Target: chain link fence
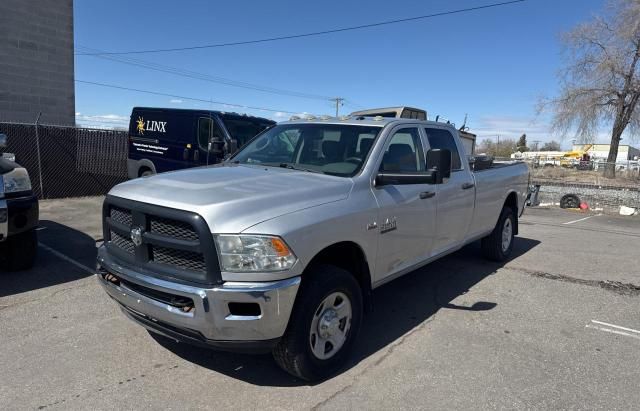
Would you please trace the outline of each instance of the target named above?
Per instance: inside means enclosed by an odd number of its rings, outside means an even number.
[[[5,152],[14,154],[18,163],[27,169],[30,175],[34,193],[41,199],[104,195],[115,185],[127,179],[128,133],[124,131],[14,123],[0,123],[0,132],[8,136],[8,145]]]

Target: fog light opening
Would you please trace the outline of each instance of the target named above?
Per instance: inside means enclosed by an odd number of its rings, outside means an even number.
[[[228,306],[230,314],[236,316],[247,316],[256,317],[261,315],[261,309],[259,304],[255,303],[245,303],[229,302]]]

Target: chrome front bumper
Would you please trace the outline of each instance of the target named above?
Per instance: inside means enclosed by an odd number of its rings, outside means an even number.
[[[286,329],[300,282],[300,277],[272,282],[226,282],[213,288],[203,288],[166,281],[145,275],[120,265],[107,254],[102,246],[98,252],[98,267],[97,279],[108,294],[117,301],[125,313],[131,318],[151,330],[179,340],[195,343],[199,342],[214,347],[233,350],[235,344],[240,349],[254,345],[261,346],[260,342],[272,343],[281,337]],[[178,307],[152,297],[154,293],[143,291],[149,289],[193,300],[193,310],[186,312]],[[229,303],[253,303],[260,306],[260,315],[233,315],[229,307]],[[105,279],[103,273],[110,273],[123,280],[116,284]]]

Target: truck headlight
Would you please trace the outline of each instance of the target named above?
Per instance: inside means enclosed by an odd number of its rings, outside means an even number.
[[[233,272],[254,272],[258,271],[269,272],[286,270],[292,267],[295,263],[297,258],[282,239],[276,236],[258,235],[219,235],[215,237],[219,256],[221,270]]]
[[[0,179],[2,183],[0,186],[4,193],[13,193],[18,192],[29,191],[32,189],[31,184],[27,170],[23,168],[16,168],[5,175],[0,176]]]

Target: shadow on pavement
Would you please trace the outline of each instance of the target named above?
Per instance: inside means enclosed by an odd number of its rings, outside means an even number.
[[[366,358],[393,343],[415,327],[429,319],[441,309],[452,309],[470,311],[469,315],[476,311],[492,310],[497,304],[493,302],[477,301],[468,306],[460,306],[450,302],[465,293],[488,276],[493,274],[506,263],[496,263],[485,260],[481,255],[479,244],[474,243],[453,254],[406,275],[375,290],[373,294],[374,308],[372,312],[365,316],[359,338],[354,347],[351,360],[341,372],[348,370]],[[270,355],[254,356],[220,352],[187,345],[151,333],[152,337],[168,350],[186,360],[209,369],[252,384],[264,386],[298,386],[309,384],[286,374],[276,365]],[[512,258],[516,258],[538,245],[540,241],[518,237],[515,243]]]
[[[83,278],[88,277],[90,273],[66,261],[39,246],[37,261],[32,269],[24,271],[8,272],[4,271],[0,272],[0,297],[26,292],[69,282]],[[94,267],[97,250],[94,239],[88,235],[64,225],[52,221],[42,220],[39,225],[44,229],[38,230],[39,242],[89,268]]]

